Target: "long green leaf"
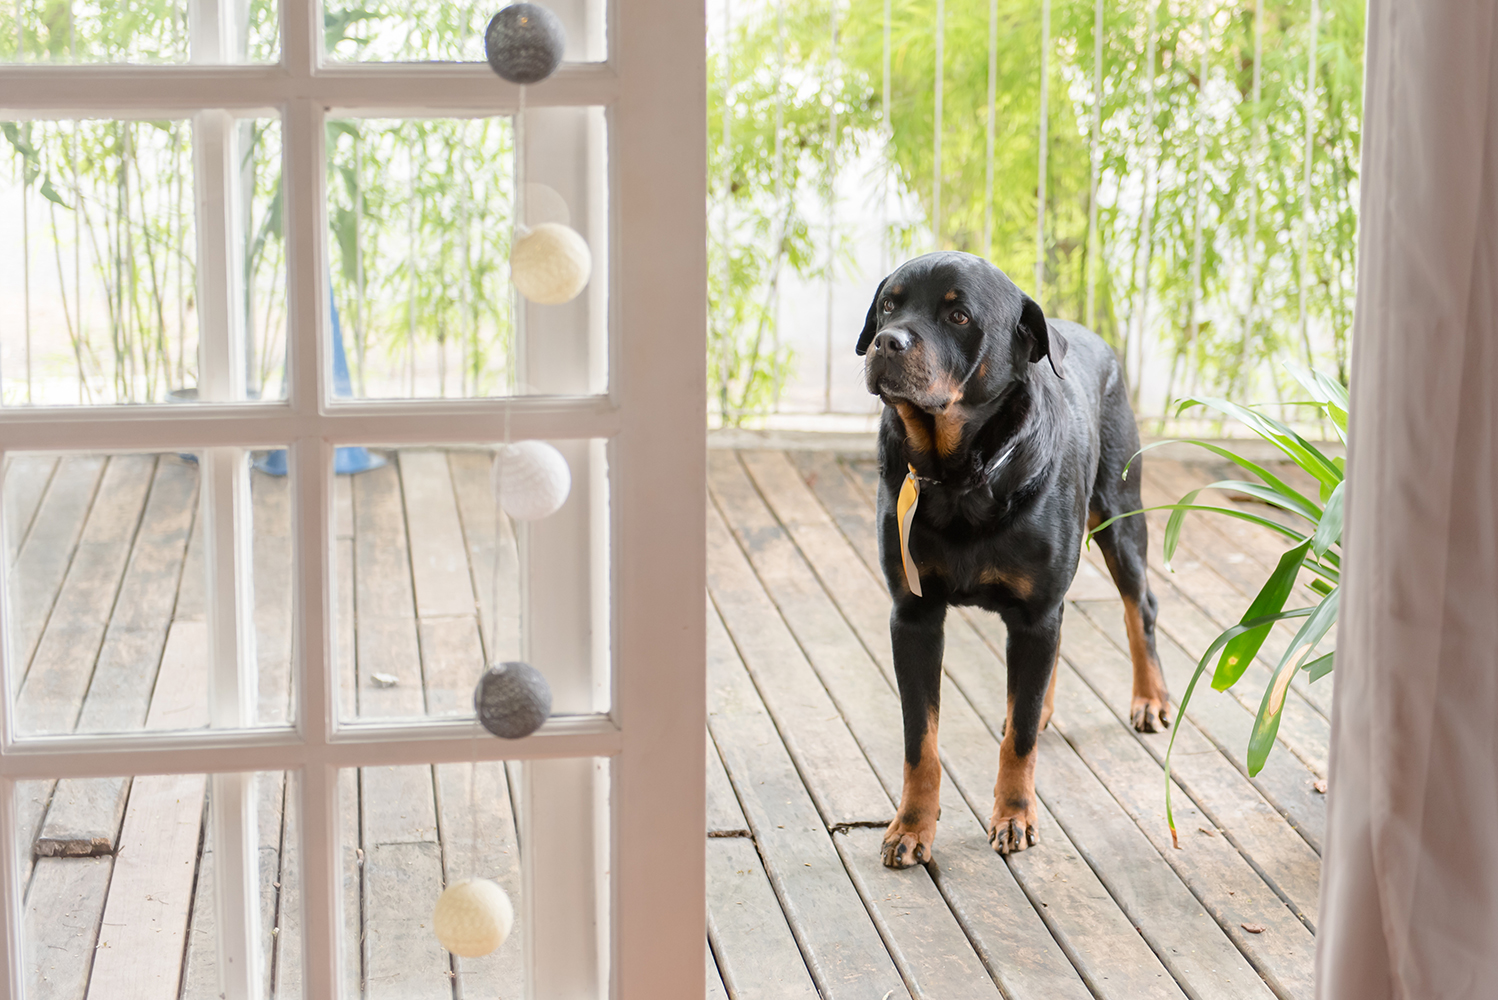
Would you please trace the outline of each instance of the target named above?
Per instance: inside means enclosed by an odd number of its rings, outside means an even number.
[[[1307,541],[1283,553],[1276,567],[1242,617],[1240,624],[1280,612],[1292,590],[1310,542]],[[1243,674],[1258,652],[1269,633],[1270,625],[1265,625],[1241,634],[1228,643],[1218,663],[1211,686],[1220,691],[1232,686]]]
[[[1198,439],[1172,439],[1152,443],[1140,449],[1131,459],[1129,465],[1147,451],[1164,444],[1182,443],[1194,445],[1219,456],[1251,473],[1291,502],[1298,502],[1309,507],[1315,507],[1312,502],[1288,483],[1276,476],[1267,468],[1249,460],[1231,450],[1209,441]],[[1126,466],[1125,479],[1128,470]]]
[[[1283,655],[1264,694],[1249,741],[1247,763],[1250,776],[1255,776],[1262,768],[1275,741],[1289,684],[1299,666],[1299,659],[1295,654],[1307,655],[1337,621],[1340,589],[1329,594],[1314,610]]]
[[[1297,543],[1307,540],[1307,535],[1299,533],[1276,521],[1236,509],[1207,505],[1182,504],[1178,503],[1154,506],[1117,515],[1101,523],[1088,534],[1095,535],[1104,530],[1118,520],[1139,514],[1162,510],[1170,510],[1203,511],[1221,514],[1247,521],[1277,532],[1291,539]]]
[[[1328,492],[1343,478],[1340,470],[1318,450],[1300,435],[1279,421],[1230,401],[1209,397],[1191,397],[1181,401],[1177,409],[1178,413],[1193,405],[1207,406],[1239,420],[1282,451],[1303,469],[1321,482],[1324,490]]]
[[[1185,719],[1185,712],[1198,682],[1212,659],[1228,642],[1252,628],[1271,625],[1277,621],[1309,616],[1313,609],[1306,608],[1270,615],[1231,627],[1218,636],[1199,660],[1178,706],[1175,723],[1172,727],[1164,763],[1166,786],[1165,798],[1168,824],[1172,834],[1173,842],[1176,841],[1176,829],[1172,812],[1170,775],[1172,754],[1175,740]]]
[[[1322,512],[1321,508],[1301,497],[1295,499],[1287,498],[1275,490],[1262,484],[1240,480],[1223,480],[1200,487],[1200,490],[1214,489],[1239,492],[1266,504],[1277,507],[1298,515],[1314,523],[1318,521]]]
[[[1312,548],[1318,557],[1324,555],[1333,544],[1340,544],[1342,531],[1345,481],[1338,484],[1328,499],[1312,541]]]
[[[1334,667],[1335,652],[1334,651],[1302,665],[1302,669],[1306,670],[1309,674],[1309,679],[1312,683],[1331,672]]]

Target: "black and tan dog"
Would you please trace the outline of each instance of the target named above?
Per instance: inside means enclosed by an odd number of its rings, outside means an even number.
[[[1007,627],[1008,706],[988,838],[1003,855],[1036,843],[1038,811],[1034,787],[1035,745],[1052,712],[1064,597],[1074,577],[1084,533],[1110,517],[1141,508],[1138,461],[1125,480],[1123,470],[1138,448],[1138,436],[1117,359],[1100,337],[1073,322],[1052,321],[998,269],[974,255],[944,251],[906,262],[879,285],[856,349],[866,357],[866,386],[886,403],[879,438],[881,477],[878,501],[881,560],[893,599],[891,637],[904,723],[905,767],[900,809],[883,840],[883,862],[898,869],[931,859],[939,808],[938,715],[945,617],[950,605],[971,605],[997,612]],[[1168,697],[1155,650],[1156,602],[1147,581],[1145,519],[1131,516],[1105,529],[1096,539],[1123,599],[1133,668],[1132,723],[1149,733],[1168,726]]]

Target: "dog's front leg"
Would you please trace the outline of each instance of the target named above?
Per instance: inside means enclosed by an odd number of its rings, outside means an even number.
[[[892,652],[902,706],[905,752],[902,795],[897,816],[888,827],[882,843],[882,863],[893,868],[903,868],[931,860],[938,817],[941,770],[937,749],[937,739],[946,601],[929,596],[921,598],[908,594],[897,600],[891,612]]]
[[[1007,854],[1024,850],[1038,841],[1038,804],[1034,784],[1036,744],[1046,706],[1047,696],[1059,651],[1061,610],[1059,606],[1036,622],[1009,621],[1007,615],[1008,711],[1001,747],[994,805],[989,824],[989,841],[998,853]]]

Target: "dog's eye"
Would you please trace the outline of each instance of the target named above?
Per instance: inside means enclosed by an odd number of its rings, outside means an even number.
[[[886,298],[882,300],[881,306],[883,313],[889,313],[893,311],[894,307],[894,301],[890,298]]]
[[[968,315],[961,310],[954,310],[949,317],[950,321],[957,325],[967,325],[969,321]]]

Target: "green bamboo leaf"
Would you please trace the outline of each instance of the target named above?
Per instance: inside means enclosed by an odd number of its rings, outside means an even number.
[[[1282,554],[1276,567],[1242,618],[1240,624],[1281,612],[1292,589],[1310,543],[1306,541]],[[1229,687],[1239,679],[1257,654],[1269,632],[1269,625],[1242,633],[1228,643],[1214,673],[1212,688],[1221,691]]]
[[[1308,507],[1314,508],[1314,504],[1300,492],[1278,477],[1266,468],[1245,458],[1229,449],[1208,441],[1197,439],[1171,439],[1152,443],[1143,447],[1132,457],[1125,469],[1125,479],[1133,461],[1159,445],[1179,443],[1190,444],[1204,449],[1235,464],[1254,475],[1289,501],[1301,503]]]
[[[1184,496],[1171,512],[1163,537],[1163,563],[1166,570],[1172,573],[1171,562],[1179,542],[1186,512],[1201,490],[1193,490]]]
[[[1306,541],[1308,536],[1295,531],[1276,521],[1248,512],[1236,509],[1202,504],[1177,504],[1160,505],[1117,515],[1099,524],[1089,535],[1095,535],[1109,527],[1116,521],[1139,514],[1162,510],[1203,511],[1226,515],[1258,525],[1283,535],[1297,543]]]
[[[1318,557],[1325,554],[1333,544],[1340,544],[1343,520],[1345,482],[1338,484],[1328,499],[1312,541],[1312,548]]]
[[[1302,665],[1302,669],[1308,671],[1310,682],[1314,682],[1332,671],[1334,664],[1335,652],[1331,652],[1308,662]]]
[[[1263,696],[1250,738],[1247,757],[1247,766],[1251,777],[1257,775],[1262,768],[1275,741],[1289,684],[1300,664],[1296,654],[1307,655],[1336,622],[1338,610],[1340,590],[1334,590],[1314,610],[1284,653]]]
[[[1275,506],[1300,516],[1314,523],[1320,519],[1322,513],[1321,509],[1302,498],[1295,500],[1287,498],[1277,491],[1262,484],[1239,480],[1222,480],[1200,488],[1201,490],[1216,489],[1239,492],[1269,505]]]
[[[44,178],[40,190],[42,195],[49,200],[62,207],[66,208],[70,208],[53,186],[50,175]]]
[[[1191,397],[1181,401],[1177,408],[1177,414],[1194,405],[1206,406],[1239,420],[1282,451],[1303,469],[1316,478],[1328,489],[1343,478],[1341,474],[1331,462],[1300,435],[1282,423],[1246,407],[1229,401],[1210,397]]]
[[[1178,706],[1175,723],[1172,727],[1164,762],[1166,789],[1165,795],[1167,819],[1174,841],[1176,833],[1172,810],[1170,772],[1174,743],[1184,721],[1186,709],[1192,697],[1197,684],[1213,657],[1233,639],[1254,628],[1271,626],[1278,621],[1310,616],[1312,609],[1306,608],[1266,616],[1231,627],[1218,636],[1199,660]]]

